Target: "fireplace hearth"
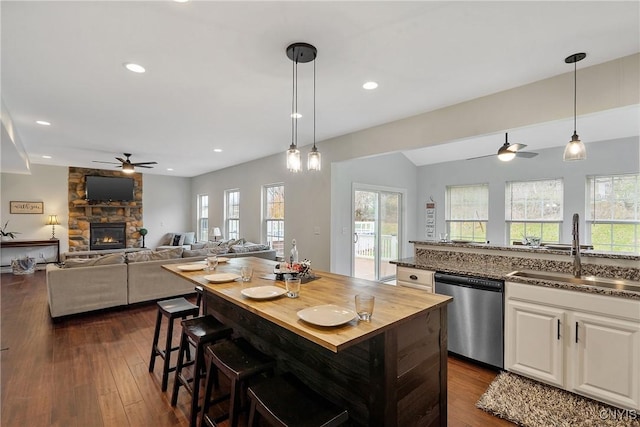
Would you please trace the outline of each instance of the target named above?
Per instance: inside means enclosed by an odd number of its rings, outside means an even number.
[[[122,222],[117,223],[90,223],[90,250],[113,249],[122,249],[126,248],[126,223]]]

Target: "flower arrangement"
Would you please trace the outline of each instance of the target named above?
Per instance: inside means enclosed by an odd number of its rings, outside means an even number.
[[[311,261],[305,258],[302,262],[298,262],[290,263],[284,262],[277,265],[275,270],[276,276],[280,275],[281,277],[278,279],[282,280],[282,275],[285,274],[289,274],[296,275],[301,278],[311,278],[309,279],[316,278],[311,269]]]
[[[19,232],[15,232],[7,231],[8,221],[6,221],[6,222],[2,228],[0,229],[0,233],[2,237],[14,239]]]

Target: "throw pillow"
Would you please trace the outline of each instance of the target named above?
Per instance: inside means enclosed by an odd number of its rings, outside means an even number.
[[[64,268],[69,268],[86,267],[100,265],[108,265],[121,264],[125,262],[125,258],[123,253],[115,253],[92,258],[72,258],[65,260],[64,264]]]
[[[183,244],[186,245],[190,245],[194,243],[195,243],[195,232],[185,232],[184,234],[183,232],[184,238]]]
[[[182,246],[184,243],[185,239],[185,235],[183,234],[174,234],[172,239],[171,246]]]
[[[192,243],[190,249],[193,250],[203,249],[206,247],[206,243],[205,242],[202,242],[198,243]],[[185,243],[186,245],[186,242]],[[184,257],[184,254],[183,255]]]
[[[245,242],[243,246],[248,249],[249,252],[261,251],[265,250],[269,250],[271,249],[268,245],[255,243],[249,242]]]
[[[131,252],[127,254],[127,259],[128,263],[141,262],[150,261],[151,259],[151,250],[147,250],[145,251],[141,251]]]
[[[208,242],[204,243],[204,247],[207,248],[217,247],[222,245],[222,241],[206,241]]]

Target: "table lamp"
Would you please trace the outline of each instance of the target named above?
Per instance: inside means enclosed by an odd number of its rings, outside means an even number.
[[[55,225],[59,225],[60,224],[58,220],[57,215],[49,215],[47,220],[46,225],[51,225],[52,227],[52,235],[51,240],[55,240]]]
[[[215,237],[214,238],[214,241],[217,241],[218,238],[222,236],[221,231],[219,227],[214,227],[211,232],[211,236]]]

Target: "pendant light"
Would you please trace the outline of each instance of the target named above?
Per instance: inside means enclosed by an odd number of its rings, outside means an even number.
[[[569,161],[586,160],[586,148],[577,135],[576,126],[577,108],[576,110],[577,88],[577,63],[586,57],[586,53],[576,53],[565,58],[565,63],[574,64],[574,132],[569,143],[566,145],[563,156],[563,161]]]
[[[292,111],[291,115],[292,121],[292,141],[287,153],[287,169],[292,172],[299,172],[301,168],[300,152],[297,146],[297,121],[301,116],[298,111],[297,97],[298,87],[297,79],[298,75],[297,67],[298,63],[307,63],[315,60],[317,55],[317,49],[313,46],[307,43],[297,42],[288,46],[286,50],[287,57],[292,61]],[[311,170],[319,171],[321,166],[320,161],[320,153],[317,149],[315,142],[315,63],[314,61],[313,89],[313,101],[314,105],[313,110],[314,142],[313,147],[308,156],[308,169]]]

